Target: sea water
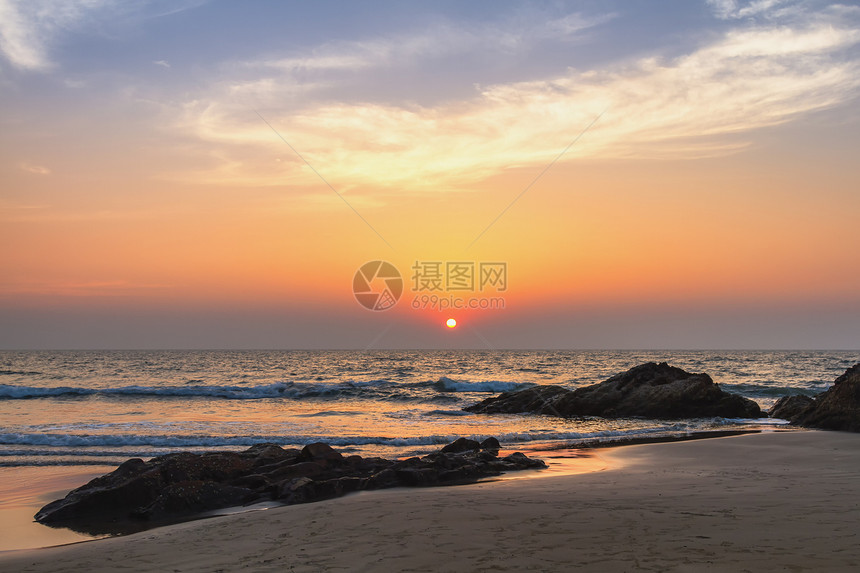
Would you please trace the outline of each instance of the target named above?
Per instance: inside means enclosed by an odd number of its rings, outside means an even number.
[[[725,390],[745,395],[767,409],[781,396],[792,394],[816,395],[860,358],[859,352],[565,351],[112,351],[0,352],[0,466],[79,465],[115,465],[130,457],[149,457],[175,451],[238,450],[263,441],[294,447],[321,440],[350,453],[399,457],[425,453],[461,435],[478,439],[494,435],[511,449],[560,442],[580,442],[686,433],[704,429],[750,427],[760,420],[702,419],[675,421],[588,418],[564,419],[545,416],[468,414],[461,408],[500,393],[542,384],[557,384],[571,389],[592,384],[646,361],[664,361],[692,372],[707,372]]]

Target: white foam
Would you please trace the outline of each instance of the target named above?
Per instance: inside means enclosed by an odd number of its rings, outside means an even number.
[[[503,381],[481,381],[475,382],[456,380],[443,376],[433,385],[438,390],[448,392],[508,392],[522,389],[534,386],[534,383],[523,383]]]
[[[142,446],[174,448],[236,446],[249,446],[264,442],[296,446],[320,441],[339,447],[375,445],[396,446],[419,446],[445,444],[457,439],[460,435],[431,435],[407,437],[365,436],[283,435],[210,436],[206,435],[187,435],[91,434],[22,433],[0,433],[0,445],[60,447],[138,447]],[[661,433],[684,431],[687,427],[669,427],[585,432],[534,431],[493,434],[502,442],[515,443],[537,441],[568,440],[585,440],[603,438],[631,437]],[[466,436],[480,441],[491,435]]]
[[[137,385],[109,388],[59,387],[41,387],[0,385],[0,398],[13,399],[38,398],[66,396],[128,396],[207,397],[235,399],[296,398],[334,396],[346,393],[358,393],[359,389],[379,387],[388,381],[362,381],[330,384],[282,382],[256,386],[217,386],[198,385],[176,386],[149,386]]]

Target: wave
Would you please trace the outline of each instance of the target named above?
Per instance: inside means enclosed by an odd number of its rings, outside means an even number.
[[[798,394],[812,397],[816,396],[828,387],[830,383],[820,383],[817,388],[811,387],[768,385],[751,383],[742,383],[738,384],[721,384],[720,386],[727,391],[741,394],[750,397],[765,397],[776,398]]]
[[[474,382],[454,380],[442,375],[433,385],[437,390],[447,392],[509,392],[534,386],[534,383],[525,383],[498,381],[484,381]]]
[[[373,455],[415,456],[429,453],[461,436],[480,441],[492,435],[499,439],[505,449],[540,450],[562,447],[583,447],[587,445],[641,438],[652,439],[687,436],[703,429],[762,426],[762,420],[730,419],[708,419],[704,426],[686,421],[657,426],[619,429],[582,429],[578,431],[539,429],[488,434],[437,434],[403,437],[385,436],[282,434],[225,435],[191,434],[77,434],[30,432],[0,433],[0,467],[55,465],[116,465],[131,457],[148,458],[181,451],[236,451],[264,442],[299,448],[314,442],[324,442],[342,450]],[[441,416],[468,415],[457,411],[438,410],[434,413]],[[765,420],[770,425],[785,424],[779,420]]]
[[[0,384],[0,399],[29,399],[36,398],[106,396],[201,397],[242,400],[247,399],[290,398],[295,399],[314,398],[361,397],[397,400],[426,399],[421,390],[450,393],[455,392],[504,392],[532,386],[534,384],[497,381],[483,381],[475,382],[455,380],[443,376],[436,382],[404,383],[385,379],[362,381],[327,382],[280,382],[255,386],[190,384],[182,386],[151,386],[137,385],[117,387],[99,388],[66,386],[52,387],[23,386]]]
[[[438,435],[411,437],[359,436],[270,435],[221,436],[201,435],[151,435],[125,434],[83,434],[77,435],[45,433],[0,433],[0,444],[18,446],[73,447],[139,447],[143,446],[176,448],[219,447],[229,446],[246,447],[260,443],[275,443],[283,445],[304,445],[315,442],[325,442],[333,446],[359,446],[370,445],[413,446],[446,444],[459,436]]]
[[[22,371],[16,370],[0,369],[0,375],[15,375],[32,376],[41,375],[41,372],[33,371]]]
[[[137,385],[111,388],[61,387],[40,387],[0,385],[0,399],[18,399],[69,396],[149,396],[182,397],[206,397],[234,399],[333,397],[349,394],[359,394],[361,389],[379,387],[388,381],[370,381],[368,382],[349,382],[328,384],[284,382],[255,386],[227,386],[205,385],[167,386],[143,386]]]
[[[90,389],[63,387],[46,388],[22,386],[0,385],[0,398],[11,399],[58,396],[69,394],[78,394],[82,395],[95,393],[95,390]]]
[[[301,418],[331,417],[332,416],[357,416],[362,414],[364,412],[354,411],[327,410],[312,413],[300,414],[293,414],[294,417]]]
[[[0,458],[8,457],[109,457],[118,458],[141,457],[173,453],[177,450],[167,449],[155,450],[151,449],[139,450],[118,449],[109,450],[78,449],[70,447],[59,447],[61,448],[43,449],[28,448],[26,449],[0,449]]]
[[[55,459],[48,458],[43,460],[0,460],[0,468],[40,467],[59,466],[106,466],[111,467],[120,465],[127,458],[109,458],[101,459],[97,461],[82,459],[71,460]]]
[[[424,413],[425,416],[464,416],[475,415],[469,412],[462,410],[432,410]]]
[[[371,436],[282,435],[176,435],[102,434],[16,433],[0,433],[0,445],[17,446],[17,449],[6,448],[0,449],[0,455],[37,455],[23,453],[25,448],[36,446],[61,449],[45,450],[46,455],[68,455],[68,448],[172,448],[201,448],[246,447],[263,442],[279,444],[283,446],[301,446],[315,442],[324,442],[336,447],[363,446],[392,446],[399,447],[444,445],[462,436],[441,434],[405,437]],[[664,433],[690,432],[692,427],[684,422],[656,427],[609,430],[581,431],[564,431],[542,430],[520,432],[468,435],[464,436],[480,441],[494,435],[503,445],[539,441],[583,441],[642,436]],[[712,426],[719,426],[761,422],[758,420],[724,419],[713,419]],[[80,456],[95,455],[92,450],[76,450]],[[134,452],[114,451],[103,455],[128,455]]]

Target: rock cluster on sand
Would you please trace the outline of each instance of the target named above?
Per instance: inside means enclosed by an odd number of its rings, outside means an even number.
[[[769,412],[772,417],[785,419],[794,424],[806,427],[833,430],[860,432],[860,363],[857,363],[837,378],[829,389],[813,398],[796,395],[781,398]]]
[[[135,524],[156,524],[179,520],[211,510],[270,500],[291,504],[308,502],[337,497],[350,492],[399,486],[427,486],[466,483],[507,471],[546,467],[545,462],[517,453],[499,459],[500,443],[493,437],[481,443],[461,438],[436,453],[399,461],[343,455],[324,443],[309,444],[302,449],[285,449],[273,444],[258,444],[243,452],[179,453],[160,456],[145,462],[140,459],[130,459],[111,472],[69,493],[65,498],[45,505],[35,516],[37,521],[93,534],[112,533],[133,529]]]
[[[532,413],[565,417],[586,416],[615,417],[644,417],[662,419],[710,417],[756,418],[764,416],[757,403],[741,396],[725,392],[706,374],[693,374],[667,364],[651,362],[634,367],[601,383],[572,390],[552,385],[538,386],[489,398],[464,410],[477,413]]]

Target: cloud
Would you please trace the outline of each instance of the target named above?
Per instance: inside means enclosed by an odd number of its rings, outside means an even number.
[[[613,19],[615,14],[586,15],[579,13],[571,13],[558,18],[488,24],[482,26],[466,27],[448,23],[438,23],[423,31],[398,36],[343,42],[326,43],[305,54],[280,58],[274,58],[246,61],[239,65],[249,68],[277,70],[285,73],[364,70],[372,68],[410,65],[417,59],[429,59],[467,53],[477,50],[483,50],[509,52],[514,49],[521,49],[539,40],[572,40],[577,38],[585,31]]]
[[[51,170],[43,166],[26,163],[21,163],[19,166],[20,169],[26,172],[37,175],[51,175]]]
[[[169,62],[165,60],[157,60],[152,62],[154,63],[152,64],[166,68],[170,68],[171,66]]]
[[[570,39],[584,31],[614,19],[618,15],[614,13],[610,13],[591,17],[587,17],[580,13],[573,13],[565,16],[548,22],[541,26],[537,31],[543,38]],[[539,30],[543,30],[542,34]]]
[[[725,20],[757,19],[768,20],[783,19],[797,17],[808,18],[817,11],[823,9],[840,9],[839,5],[828,6],[820,0],[706,0],[706,4],[710,6],[717,18]]]
[[[291,111],[280,108],[276,84],[258,85],[257,98],[268,121],[319,171],[336,186],[454,187],[475,182],[515,166],[545,165],[602,111],[608,110],[594,128],[564,158],[697,157],[733,152],[749,143],[743,135],[760,128],[787,122],[804,113],[829,108],[856,97],[860,80],[858,61],[838,58],[842,50],[860,42],[860,30],[821,23],[798,29],[775,26],[730,31],[717,41],[669,61],[647,58],[606,70],[572,71],[551,79],[495,85],[482,89],[473,98],[432,107],[386,105],[369,102],[334,102]],[[183,110],[182,126],[229,160],[203,177],[209,181],[263,185],[315,183],[315,177],[297,160],[277,163],[266,160],[274,154],[292,155],[288,147],[254,114],[254,108],[229,97],[192,101]]]
[[[174,13],[200,4],[205,0],[186,0],[165,4],[158,0],[131,2],[115,0],[0,0],[0,53],[15,67],[22,70],[43,72],[54,68],[55,64],[50,55],[51,50],[64,34],[93,28],[97,23],[114,22],[122,19],[141,20]]]
[[[78,28],[91,12],[105,9],[112,3],[108,0],[48,0],[37,2],[22,0],[0,0],[0,51],[16,68],[34,71],[44,71],[54,66],[47,53],[56,36],[64,30]]]
[[[0,0],[0,51],[16,67],[28,69],[43,69],[49,66],[40,40],[36,37],[36,33],[20,9],[20,5],[10,0]]]
[[[479,89],[472,97],[430,106],[338,100],[296,107],[284,105],[284,90],[296,89],[296,84],[269,79],[234,83],[228,91],[186,103],[176,127],[195,135],[215,156],[217,168],[192,175],[197,180],[249,185],[318,185],[317,177],[296,158],[279,163],[271,160],[274,155],[293,156],[290,150],[254,112],[259,110],[287,141],[339,190],[368,185],[401,189],[457,189],[514,167],[547,165],[592,120],[606,110],[598,123],[563,158],[690,158],[731,153],[749,144],[751,131],[791,121],[801,115],[839,105],[856,97],[860,86],[860,63],[845,52],[860,42],[860,31],[854,22],[840,20],[832,12],[792,26],[775,23],[739,27],[674,59],[644,57],[600,70],[570,70],[548,79],[498,84]],[[392,50],[369,50],[358,57],[362,62],[385,61]],[[332,53],[310,61],[330,69],[346,65]]]

